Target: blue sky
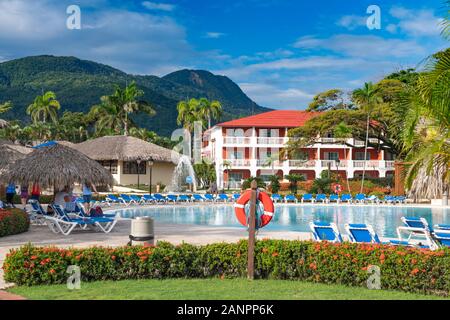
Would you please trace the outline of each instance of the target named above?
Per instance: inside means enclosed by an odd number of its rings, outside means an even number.
[[[0,61],[37,54],[69,55],[104,63],[130,73],[163,75],[182,68],[206,69],[232,78],[255,101],[264,106],[283,109],[304,109],[315,93],[332,88],[351,90],[368,81],[377,81],[386,74],[407,67],[414,67],[430,54],[447,47],[448,43],[439,36],[439,20],[443,15],[444,0],[410,1],[350,0],[343,1],[245,0],[154,0],[150,1],[84,0],[0,0]],[[67,30],[66,25],[66,7],[73,4],[81,7],[81,30]],[[366,25],[367,7],[374,4],[381,8],[381,30],[369,30]]]

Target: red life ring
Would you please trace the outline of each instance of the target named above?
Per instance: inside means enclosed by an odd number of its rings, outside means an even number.
[[[334,190],[336,194],[339,194],[342,190],[342,186],[339,184],[335,184],[334,186]]]
[[[267,225],[271,220],[274,214],[274,206],[273,202],[268,194],[264,192],[258,192],[258,200],[262,203],[264,208],[264,212],[260,218],[260,223],[257,227],[261,228]],[[245,210],[245,205],[250,201],[251,195],[252,190],[247,190],[239,198],[234,205],[235,211],[236,216],[239,222],[244,226],[248,226],[247,216]]]

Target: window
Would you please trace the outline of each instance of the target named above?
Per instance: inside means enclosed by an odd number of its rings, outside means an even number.
[[[100,164],[107,170],[112,174],[117,174],[118,172],[117,165],[118,167],[118,162],[115,160],[107,160],[105,161],[99,161]]]
[[[123,162],[123,174],[137,174],[138,172],[138,166],[137,162]],[[146,162],[144,161],[140,163],[139,168],[139,174],[141,174],[145,175],[146,173]]]
[[[339,153],[337,152],[326,152],[324,153],[325,159],[326,160],[338,160],[339,158]]]
[[[360,161],[364,160],[364,152],[356,152],[355,154],[355,158],[356,160],[360,160]],[[366,158],[366,160],[370,160],[370,154],[368,151]]]

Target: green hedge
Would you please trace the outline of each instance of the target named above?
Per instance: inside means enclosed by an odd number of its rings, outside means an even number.
[[[0,237],[17,234],[28,231],[30,222],[28,214],[23,211],[19,209],[8,209],[4,210],[0,209]]]
[[[78,265],[81,269],[82,281],[110,280],[156,278],[207,278],[216,277],[229,278],[246,277],[247,241],[242,241],[234,244],[225,243],[196,246],[185,244],[176,246],[163,242],[154,247],[121,247],[115,248],[95,247],[84,249],[61,249],[53,247],[36,247],[28,245],[12,251],[8,254],[4,264],[5,280],[21,285],[29,285],[65,283],[68,276],[66,272],[68,265]],[[307,241],[264,240],[256,242],[256,278],[273,279],[286,279],[359,286],[365,286],[369,276],[367,269],[371,264],[381,267],[381,283],[383,289],[392,289],[412,292],[448,295],[450,290],[450,251],[446,249],[435,251],[383,245],[355,244],[346,243],[342,244],[316,243]]]

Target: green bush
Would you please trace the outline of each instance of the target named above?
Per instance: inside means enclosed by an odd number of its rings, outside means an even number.
[[[23,211],[19,209],[10,209],[4,210],[0,209],[0,237],[22,233],[28,231],[30,222],[29,223],[29,218],[28,214]]]
[[[63,249],[51,247],[36,247],[29,245],[11,251],[7,256],[4,264],[5,280],[21,285],[58,284],[66,282],[68,275],[66,271],[68,266],[75,265],[80,266],[82,281],[134,279],[193,278],[209,278],[213,277],[232,278],[245,277],[247,262],[247,241],[241,241],[233,244],[221,243],[199,246],[184,244],[176,246],[163,242],[154,247],[144,247],[140,246],[111,248],[97,247],[82,249]],[[444,249],[436,251],[384,245],[347,243],[341,244],[319,243],[307,241],[264,240],[256,242],[255,263],[256,278],[266,279],[283,279],[307,281],[355,286],[365,286],[369,276],[367,268],[373,264],[381,268],[381,284],[383,289],[392,289],[420,293],[430,293],[444,295],[449,295],[450,287],[450,249]]]

